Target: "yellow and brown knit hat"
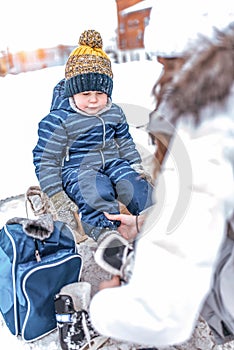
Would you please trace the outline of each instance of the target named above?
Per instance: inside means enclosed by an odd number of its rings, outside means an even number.
[[[68,59],[65,69],[65,76],[66,80],[65,87],[65,93],[67,97],[73,96],[75,94],[86,91],[101,91],[111,97],[113,86],[113,75],[111,67],[111,62],[109,58],[102,48],[103,42],[100,33],[94,30],[87,30],[82,33],[79,39],[79,46],[73,50]]]

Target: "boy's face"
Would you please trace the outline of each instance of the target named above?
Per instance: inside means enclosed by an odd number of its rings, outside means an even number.
[[[76,106],[81,110],[91,115],[95,115],[96,114],[100,111],[106,106],[108,98],[107,94],[104,93],[99,91],[86,91],[73,95],[73,96]]]

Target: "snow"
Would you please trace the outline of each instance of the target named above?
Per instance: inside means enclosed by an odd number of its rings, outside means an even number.
[[[128,7],[122,11],[121,12],[122,15],[127,15],[125,14],[131,13],[137,11],[146,10],[144,9],[152,8],[153,4],[153,1],[151,0],[146,0],[142,1],[140,3],[136,3],[136,4],[129,7]]]
[[[0,132],[1,167],[0,178],[0,200],[6,198],[24,193],[30,185],[38,184],[34,171],[32,151],[37,141],[37,131],[38,123],[49,111],[52,95],[53,88],[58,81],[64,77],[64,67],[60,66],[54,67],[32,72],[23,73],[16,75],[8,75],[0,80],[1,111]],[[141,125],[146,123],[148,119],[148,114],[155,104],[151,95],[151,90],[161,70],[161,66],[155,61],[136,61],[119,64],[112,64],[114,75],[114,88],[112,98],[114,103],[119,103],[123,108],[129,120],[130,125]],[[147,135],[137,132],[139,142],[147,143]]]

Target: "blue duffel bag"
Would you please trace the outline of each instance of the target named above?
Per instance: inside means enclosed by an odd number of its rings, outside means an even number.
[[[33,341],[49,333],[57,327],[54,306],[54,297],[64,285],[79,281],[82,267],[82,259],[77,250],[77,247],[73,233],[67,224],[59,221],[53,222],[53,229],[51,233],[46,235],[46,238],[35,235],[30,236],[30,229],[35,232],[35,224],[32,220],[25,231],[27,220],[15,218],[8,221],[6,225],[0,230],[0,310],[5,322],[11,333],[17,336],[20,335],[24,341]]]

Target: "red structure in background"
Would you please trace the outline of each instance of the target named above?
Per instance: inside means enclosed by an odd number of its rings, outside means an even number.
[[[73,50],[75,46],[59,45],[51,48],[39,48],[33,51],[19,51],[14,53],[10,53],[9,49],[0,52],[0,77],[4,77],[8,73],[12,74],[16,74],[29,71],[32,71],[49,67],[60,65],[64,65],[71,51]]]
[[[13,57],[9,50],[9,48],[7,48],[6,51],[1,51],[0,54],[0,78],[1,76],[3,77],[9,72],[9,68],[10,69],[14,66],[13,61]]]
[[[149,19],[152,6],[152,1],[146,0],[116,0],[118,22],[117,37],[117,44],[118,48],[122,54],[123,61],[128,60],[136,59],[140,59],[140,56],[145,55],[144,48],[144,31],[149,22]]]

